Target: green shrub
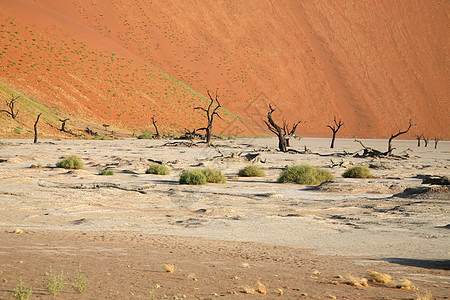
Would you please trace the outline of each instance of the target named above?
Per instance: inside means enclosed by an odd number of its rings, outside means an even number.
[[[79,157],[75,155],[73,155],[66,159],[62,160],[57,163],[56,166],[56,167],[60,168],[71,169],[81,169],[84,167],[83,160]]]
[[[32,288],[30,287],[25,286],[23,283],[22,278],[20,278],[19,281],[19,285],[14,289],[12,294],[15,299],[20,300],[25,300],[29,298],[29,297],[32,293]]]
[[[308,165],[305,164],[292,166],[287,167],[282,173],[278,179],[278,182],[284,183],[287,182],[291,182],[299,184],[303,184],[312,185],[320,184],[326,181],[330,180],[334,180],[333,175],[328,171],[315,167]]]
[[[185,170],[181,173],[180,178],[180,184],[186,184],[197,185],[209,183],[225,183],[227,180],[220,170],[207,168],[205,169],[197,169]]]
[[[149,132],[145,132],[143,133],[136,138],[140,139],[153,139],[153,134]]]
[[[89,279],[84,273],[81,269],[81,268],[80,264],[79,266],[76,270],[76,272],[74,278],[72,278],[71,282],[71,286],[75,289],[73,290],[77,291],[78,293],[82,293],[88,288],[90,280]]]
[[[206,181],[210,183],[225,183],[227,180],[220,170],[216,169],[207,168],[202,170],[203,173],[206,177]]]
[[[50,265],[50,271],[41,277],[42,282],[43,286],[48,292],[54,296],[60,293],[62,290],[64,286],[64,274],[62,270],[60,274],[54,274],[52,270],[52,267]]]
[[[181,184],[198,185],[202,185],[207,183],[206,177],[202,171],[203,170],[197,169],[194,169],[190,170],[185,170],[181,173],[179,182]]]
[[[259,166],[255,165],[249,165],[239,170],[238,175],[238,176],[243,177],[265,177],[265,172]]]
[[[114,175],[114,171],[112,170],[103,170],[99,172],[99,175],[106,175],[110,176]]]
[[[370,171],[369,167],[365,166],[356,166],[346,170],[342,175],[342,177],[347,178],[372,178],[373,176],[370,172]]]
[[[170,174],[169,173],[169,171],[168,167],[160,164],[153,164],[146,170],[146,174],[166,175]]]

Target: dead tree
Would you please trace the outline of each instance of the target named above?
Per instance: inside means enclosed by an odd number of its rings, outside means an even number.
[[[421,139],[423,138],[423,134],[419,135],[416,135],[417,143],[417,147],[420,147],[421,143]]]
[[[327,125],[332,131],[333,132],[332,137],[331,144],[330,148],[334,148],[334,146],[336,134],[339,130],[344,124],[345,123],[340,120],[338,121],[337,122],[336,117],[334,117],[334,124],[333,126]]]
[[[14,111],[16,102],[19,98],[21,96],[14,97],[14,95],[11,95],[11,100],[5,100],[5,102],[9,109],[9,111],[7,110],[1,110],[0,112],[5,112],[8,114],[15,120],[17,116],[19,111]]]
[[[200,128],[196,130],[205,130],[205,141],[209,146],[211,142],[212,125],[213,126],[214,117],[217,116],[222,119],[218,112],[217,112],[220,107],[221,109],[221,104],[219,103],[217,91],[216,89],[216,93],[215,98],[212,97],[209,90],[207,92],[210,99],[210,103],[207,108],[200,107],[196,107],[193,109],[197,109],[202,110],[206,113],[208,123],[206,127]],[[213,103],[216,103],[216,105],[213,109]]]
[[[423,140],[425,144],[425,147],[427,147],[429,142],[429,138],[424,136],[422,136]]]
[[[287,152],[288,142],[289,138],[288,140],[287,136],[293,136],[297,127],[301,122],[302,121],[300,121],[293,125],[292,129],[290,131],[288,128],[288,123],[285,121],[283,121],[283,127],[281,127],[275,123],[272,117],[272,113],[276,110],[269,104],[269,108],[270,110],[267,115],[268,121],[264,121],[264,122],[270,131],[277,135],[279,143],[279,150],[283,152]]]
[[[434,142],[435,142],[434,147],[434,149],[437,149],[438,142],[441,141],[441,138],[435,137]]]
[[[386,153],[387,156],[391,156],[394,149],[392,146],[392,140],[395,138],[408,132],[412,126],[415,126],[415,124],[412,124],[411,119],[409,121],[409,125],[407,129],[403,131],[400,131],[396,134],[392,134],[388,141],[388,149]]]
[[[37,117],[36,121],[34,125],[34,143],[37,143],[38,138],[37,125],[42,114],[41,112]]]
[[[161,138],[157,125],[156,126],[157,120],[156,122],[154,116],[152,116],[152,121],[153,125],[155,128],[156,133],[154,137],[154,138],[158,139]]]
[[[65,132],[67,132],[65,126],[66,126],[66,122],[69,120],[71,120],[67,118],[68,119],[59,119],[59,121],[63,123],[62,124],[60,131]]]

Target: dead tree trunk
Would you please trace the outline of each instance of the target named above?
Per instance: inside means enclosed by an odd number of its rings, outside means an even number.
[[[394,149],[392,146],[392,140],[395,138],[408,132],[412,126],[416,125],[414,123],[413,125],[410,118],[409,123],[409,125],[407,129],[403,131],[400,131],[396,134],[392,134],[388,141],[388,148],[387,153],[386,151],[387,156],[391,156]]]
[[[67,132],[65,126],[66,126],[66,122],[70,119],[63,119],[65,120],[60,119],[59,121],[63,123],[62,124],[60,131],[65,132]]]
[[[332,137],[331,144],[330,148],[334,148],[334,146],[336,134],[339,130],[344,124],[345,123],[340,120],[338,121],[337,122],[336,117],[334,117],[334,124],[333,126],[327,125],[332,131],[333,132]]]
[[[7,110],[1,110],[0,112],[5,112],[8,114],[15,120],[17,116],[19,111],[17,110],[15,113],[14,108],[16,102],[19,98],[20,96],[15,97],[12,95],[11,94],[11,99],[10,101],[6,100],[5,101],[6,104],[9,109],[9,111]]]
[[[287,152],[288,143],[288,139],[285,137],[289,135],[294,135],[295,131],[297,127],[300,123],[300,121],[295,124],[290,131],[288,128],[288,125],[286,121],[283,121],[283,127],[281,127],[275,123],[272,117],[272,113],[276,110],[269,104],[269,108],[270,110],[267,115],[268,121],[264,121],[264,122],[270,131],[277,135],[279,143],[279,150],[282,152]]]
[[[38,138],[37,125],[42,114],[41,112],[37,117],[36,121],[34,125],[34,143],[37,143]]]
[[[442,139],[440,138],[435,137],[434,142],[435,142],[434,147],[434,149],[437,149],[438,142]]]
[[[211,143],[211,136],[214,117],[217,116],[222,119],[220,115],[219,115],[217,111],[221,106],[218,99],[218,94],[216,89],[216,93],[215,98],[212,97],[209,90],[207,92],[210,99],[210,103],[207,108],[200,107],[196,107],[193,109],[197,109],[202,110],[206,113],[207,118],[207,122],[208,122],[206,127],[197,129],[198,130],[205,130],[205,141],[209,146]],[[213,109],[213,103],[216,103],[216,105]]]
[[[154,138],[159,139],[161,137],[159,133],[159,131],[157,125],[156,126],[157,120],[156,122],[154,116],[152,116],[152,121],[153,125],[155,128],[156,133],[154,137]]]
[[[417,147],[420,147],[421,143],[421,139],[423,138],[423,134],[421,135],[416,135],[417,143]]]
[[[425,147],[427,147],[429,142],[429,138],[424,136],[423,135],[423,140],[425,144]]]

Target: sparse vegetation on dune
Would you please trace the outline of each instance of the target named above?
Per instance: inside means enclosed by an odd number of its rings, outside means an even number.
[[[304,165],[287,166],[280,176],[277,181],[280,183],[288,183],[288,182],[300,184],[313,185],[317,185],[329,180],[334,180],[333,175],[329,171],[325,170],[315,167],[309,165],[303,164]]]
[[[145,132],[141,134],[136,138],[141,139],[153,139],[153,134],[149,132]]]

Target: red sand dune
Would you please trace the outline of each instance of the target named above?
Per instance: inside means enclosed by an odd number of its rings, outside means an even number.
[[[330,136],[331,132],[325,125],[331,124],[334,116],[346,122],[338,137],[385,138],[401,129],[406,129],[410,118],[416,125],[407,137],[422,134],[450,139],[448,34],[450,2],[437,0],[369,1],[352,0],[344,1],[313,0],[303,1],[256,1],[177,0],[159,1],[129,0],[62,1],[58,0],[0,0],[0,81],[32,98],[60,117],[82,118],[86,123],[99,124],[107,123],[130,132],[152,128],[150,116],[155,115],[164,131],[200,127],[204,121],[193,107],[206,104],[206,90],[218,89],[222,106],[237,117],[225,116],[215,131],[232,134],[270,134],[263,123],[269,102],[276,107],[275,120],[307,120],[296,129],[299,136]]]

